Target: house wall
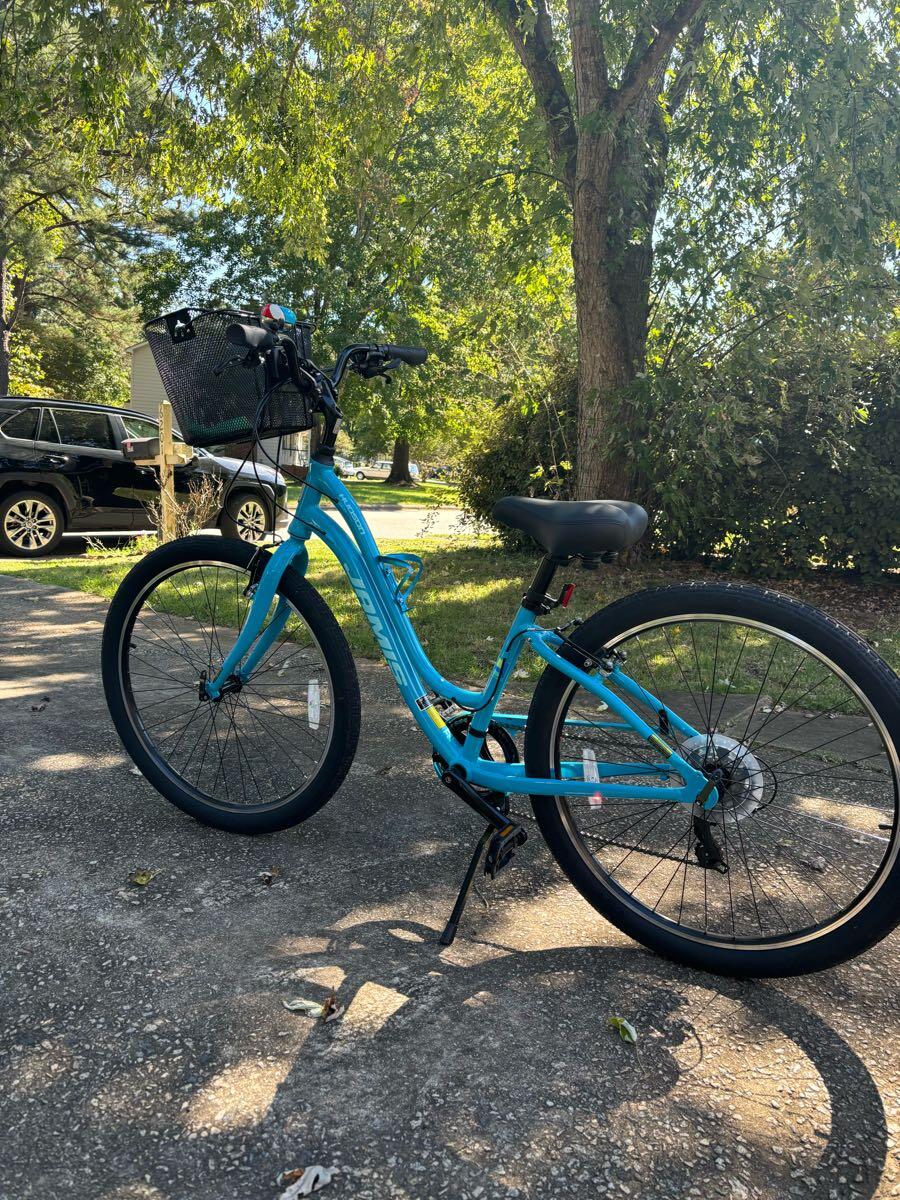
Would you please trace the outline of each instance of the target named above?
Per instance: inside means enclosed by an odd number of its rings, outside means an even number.
[[[142,343],[131,349],[131,387],[130,408],[149,416],[158,417],[160,403],[165,397],[165,391],[148,344]]]

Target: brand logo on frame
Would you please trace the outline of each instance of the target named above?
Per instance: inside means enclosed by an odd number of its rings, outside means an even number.
[[[368,593],[362,580],[355,577],[348,571],[348,578],[356,593],[386,660],[398,683],[402,686],[408,682],[401,663],[391,643],[386,634],[384,623],[378,614],[374,603]]]

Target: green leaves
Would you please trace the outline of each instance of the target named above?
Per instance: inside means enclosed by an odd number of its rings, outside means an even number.
[[[638,1037],[637,1032],[633,1025],[623,1017],[614,1015],[609,1017],[607,1023],[611,1028],[617,1032],[622,1040],[630,1044],[636,1044]]]

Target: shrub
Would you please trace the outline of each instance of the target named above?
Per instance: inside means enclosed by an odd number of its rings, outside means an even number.
[[[461,501],[466,510],[481,521],[491,523],[491,509],[498,499],[507,495],[524,495],[553,499],[564,498],[571,475],[574,434],[570,415],[574,410],[574,381],[566,378],[554,392],[528,401],[507,400],[496,408],[483,430],[481,438],[461,460],[458,479]],[[518,532],[501,526],[497,531],[505,544],[511,547],[533,546],[531,540]]]
[[[877,358],[833,367],[819,357],[798,354],[763,372],[738,362],[688,375],[643,376],[619,402],[620,419],[612,423],[619,432],[611,449],[632,461],[634,476],[645,481],[643,494],[636,495],[651,511],[650,548],[676,559],[711,557],[744,572],[775,576],[823,565],[873,576],[900,565],[900,358],[887,350]],[[562,445],[574,448],[574,439],[566,433],[566,417],[554,410],[555,428],[536,411],[514,412],[504,409],[466,460],[460,486],[465,506],[486,520],[493,502],[502,494],[560,495],[569,472],[554,471]]]

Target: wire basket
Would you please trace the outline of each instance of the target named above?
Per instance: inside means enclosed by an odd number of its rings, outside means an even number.
[[[145,325],[145,333],[166,392],[171,403],[178,431],[189,445],[202,446],[247,441],[256,436],[267,437],[307,430],[314,424],[312,395],[298,390],[294,383],[286,380],[267,393],[266,372],[261,357],[251,352],[246,354],[225,339],[225,331],[233,322],[260,325],[260,318],[233,310],[184,309],[155,318]]]

